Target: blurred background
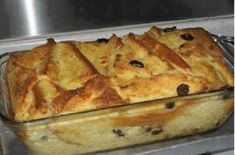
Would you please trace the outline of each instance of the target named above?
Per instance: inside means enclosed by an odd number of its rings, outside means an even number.
[[[117,26],[162,21],[186,19],[205,17],[210,17],[228,15],[234,14],[234,0],[156,0],[0,0],[0,39],[5,39],[23,37],[27,37],[61,32],[76,31],[81,30]]]

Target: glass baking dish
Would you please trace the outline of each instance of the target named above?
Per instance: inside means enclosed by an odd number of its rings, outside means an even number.
[[[14,121],[12,113],[11,104],[8,95],[5,78],[5,67],[10,53],[7,53],[0,56],[0,70],[1,112],[1,118],[4,124],[12,130],[24,143],[29,149],[32,154],[39,155],[70,155],[95,152],[142,144],[195,134],[215,129],[224,124],[233,111],[233,87],[225,87],[218,90],[180,97],[173,97],[144,102],[122,106],[84,112],[75,113],[31,121],[19,122]],[[231,71],[233,71],[233,64],[226,58],[226,62]]]

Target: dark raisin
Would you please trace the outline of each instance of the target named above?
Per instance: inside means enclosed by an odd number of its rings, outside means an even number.
[[[143,63],[136,60],[133,60],[129,62],[132,66],[142,68],[144,68],[144,64]]]
[[[152,135],[156,135],[161,133],[163,130],[162,128],[158,128],[154,129],[151,133]]]
[[[172,26],[174,27],[169,27],[162,30],[165,32],[171,32],[177,29],[176,26]]]
[[[100,38],[96,40],[97,42],[102,43],[108,43],[109,40],[105,38]]]
[[[153,128],[151,127],[149,127],[145,129],[145,132],[149,133],[150,132],[151,132]]]
[[[119,129],[113,129],[112,132],[118,136],[121,137],[125,137],[124,133]]]
[[[48,140],[48,136],[44,135],[46,136],[42,136],[41,139],[43,141],[47,141]]]
[[[190,34],[183,34],[182,33],[181,38],[185,40],[191,41],[195,38]]]
[[[167,102],[165,105],[165,106],[167,109],[171,109],[174,108],[175,104],[175,102]]]
[[[189,86],[186,84],[182,84],[177,87],[177,92],[178,96],[184,96],[188,94],[189,92]]]
[[[47,41],[47,43],[56,43],[54,39],[52,38],[48,38]]]

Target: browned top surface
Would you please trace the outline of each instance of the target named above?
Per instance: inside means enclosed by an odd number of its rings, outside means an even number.
[[[181,29],[174,29],[168,32],[156,27],[152,27],[149,31],[141,35],[136,35],[131,33],[122,37],[118,37],[114,34],[108,41],[78,42],[74,41],[57,43],[50,41],[46,44],[35,48],[28,52],[17,55],[11,55],[7,65],[7,81],[14,112],[16,120],[29,120],[67,113],[83,111],[113,106],[127,103],[131,103],[180,95],[185,95],[193,93],[217,89],[224,86],[233,85],[233,77],[225,65],[222,52],[216,43],[209,37],[208,33],[201,28]]]

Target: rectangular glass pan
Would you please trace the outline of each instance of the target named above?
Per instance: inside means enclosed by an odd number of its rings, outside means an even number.
[[[151,142],[151,138],[161,132],[162,128],[157,124],[149,123],[145,124],[144,118],[139,125],[136,125],[135,119],[128,122],[131,127],[124,127],[119,124],[114,128],[114,126],[105,126],[103,123],[107,124],[110,120],[119,119],[119,117],[130,117],[143,114],[143,113],[148,114],[157,111],[159,107],[164,108],[166,103],[173,102],[175,103],[175,108],[186,101],[196,101],[201,104],[205,104],[217,102],[222,102],[233,99],[233,90],[229,89],[225,89],[209,93],[193,95],[179,98],[172,98],[148,102],[122,107],[113,108],[85,113],[75,114],[58,117],[36,121],[23,123],[17,123],[3,119],[4,123],[18,134],[18,136],[24,139],[28,136],[31,137],[29,142],[27,139],[26,142],[35,152],[39,152],[51,149],[53,145],[48,144],[53,141],[60,140],[65,141],[65,144],[71,145],[77,148],[82,145],[81,138],[75,138],[81,134],[74,132],[73,128],[84,132],[88,131],[88,137],[82,138],[91,142],[89,147],[108,144],[110,142],[98,141],[93,145],[92,141],[93,137],[100,138],[101,132],[106,131],[106,136],[115,141],[117,140],[125,141],[123,143],[129,139],[128,134],[129,131],[135,132],[144,131],[144,134],[149,134],[150,140],[145,143]],[[126,149],[108,151],[109,153],[118,154],[116,153],[125,154],[131,154],[143,152],[151,153],[154,150],[162,153],[163,150],[175,148],[175,152],[184,146],[193,146],[193,144],[201,145],[205,142],[209,145],[217,144],[217,149],[225,149],[225,145],[222,146],[221,143],[218,143],[218,139],[225,144],[227,149],[232,147],[231,142],[231,138],[228,142],[228,137],[233,136],[232,130],[233,131],[231,118],[223,127],[216,131],[188,137],[150,144],[142,146],[125,148]],[[18,149],[17,154],[24,154],[26,153],[23,145],[18,141],[10,139],[12,136],[9,131],[4,127],[0,130],[5,133],[2,136],[3,146],[15,144],[13,146],[19,145],[21,149]],[[53,142],[53,144],[57,144],[57,151],[60,153],[65,154],[64,143],[61,147],[59,143]],[[197,149],[197,152],[208,150],[214,150],[209,146],[204,146]],[[5,154],[10,154],[15,151],[9,149],[6,151],[7,147],[3,147]],[[2,115],[9,116],[8,107],[7,107]],[[90,130],[89,125],[94,124],[95,121],[96,127]],[[131,144],[134,145],[138,140],[142,140],[141,136]],[[194,146],[191,151],[196,153]],[[168,138],[174,137],[174,135],[168,135]],[[184,131],[185,136],[188,131]],[[65,131],[65,134],[64,134],[60,131]],[[214,124],[218,126],[222,124]],[[194,130],[196,134],[198,131]],[[40,147],[41,143],[44,145]],[[76,152],[82,151],[80,149]],[[4,72],[4,69],[0,70]],[[173,111],[174,109],[168,109]],[[97,133],[95,134],[89,134],[91,133]],[[46,154],[44,152],[40,154]],[[33,146],[29,144],[34,144]]]
[[[233,101],[233,88],[225,88],[206,93],[194,94],[183,97],[175,97],[145,102],[100,110],[96,110],[88,112],[83,112],[32,121],[22,122],[22,123],[14,121],[11,114],[11,109],[6,88],[5,77],[5,69],[9,54],[2,55],[0,60],[2,101],[1,104],[1,113],[3,122],[27,145],[29,149],[35,155],[65,154],[88,153],[86,152],[102,151],[140,144],[148,143],[159,140],[185,136],[217,128],[217,127],[221,126],[231,113],[231,111],[227,111],[223,118],[219,117],[216,117],[218,112],[225,112],[218,110],[208,112],[202,109],[210,107],[210,109],[214,107],[224,109],[227,105],[231,106]],[[170,118],[176,116],[176,121],[171,121]],[[207,121],[212,119],[211,115],[213,115],[213,121]],[[192,120],[194,117],[198,117],[196,119]],[[187,123],[187,127],[183,125]],[[198,115],[199,112],[203,114]]]

